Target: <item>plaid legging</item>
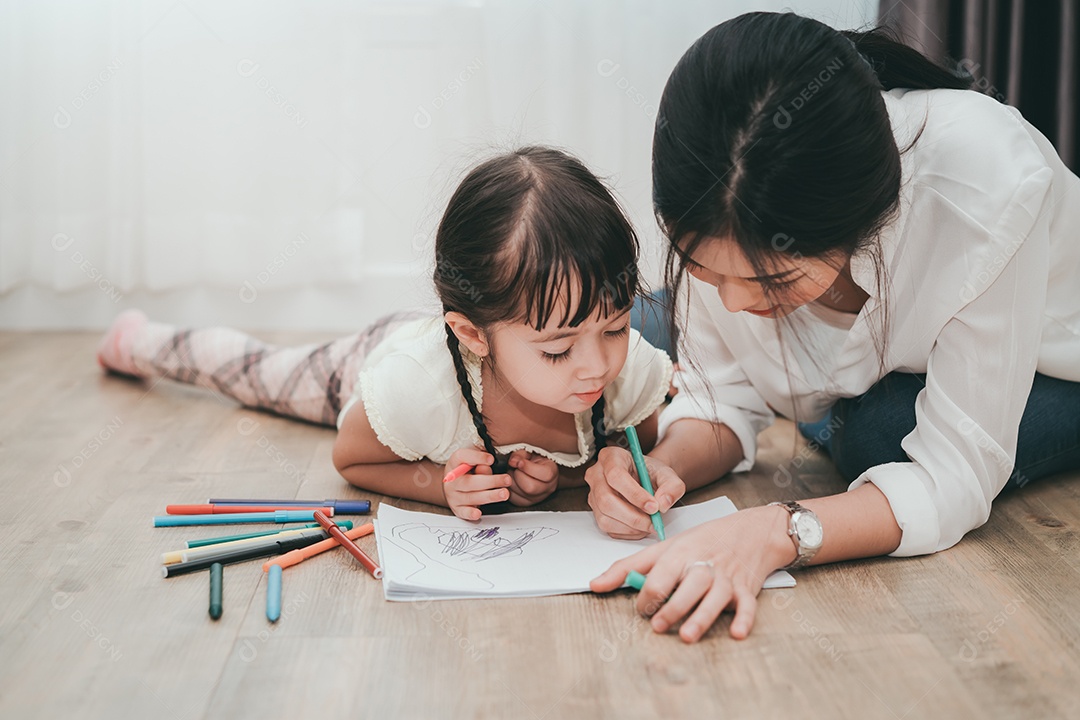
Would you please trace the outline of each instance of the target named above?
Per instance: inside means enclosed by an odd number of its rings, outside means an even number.
[[[140,375],[151,378],[161,377],[210,389],[248,406],[319,424],[334,426],[341,408],[351,395],[362,361],[385,337],[405,323],[432,315],[424,312],[403,312],[386,316],[359,333],[327,343],[292,347],[274,346],[230,328],[181,329],[165,324],[149,322],[136,335],[133,342],[132,359]]]

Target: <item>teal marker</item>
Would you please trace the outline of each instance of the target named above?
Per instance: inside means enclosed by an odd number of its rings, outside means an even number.
[[[276,622],[279,618],[281,613],[282,591],[282,569],[280,565],[275,564],[270,566],[268,574],[266,610],[267,619],[271,622]]]
[[[275,529],[273,530],[225,536],[196,540],[189,540],[186,544],[188,549],[192,549],[209,545],[271,535],[282,532],[282,530]],[[304,528],[314,528],[320,526],[315,522],[300,526]]]
[[[654,490],[646,466],[640,442],[634,427],[628,426],[625,430],[630,445],[630,449],[639,480],[643,487],[650,495],[654,495]],[[651,514],[652,523],[660,540],[666,539],[662,518],[658,509],[656,513]]]
[[[206,546],[239,540],[243,540],[279,534],[287,530],[272,529],[271,530],[251,533],[218,537],[196,540],[189,540],[186,544],[188,549],[193,549]],[[353,526],[353,521],[342,521],[335,523],[345,531],[351,530]],[[288,530],[297,529],[316,528],[320,527],[318,523],[315,522],[302,525],[296,528],[288,528]]]
[[[647,579],[647,576],[637,571],[629,571],[622,587],[626,587],[628,586],[638,591],[641,591]],[[669,596],[664,598],[661,602],[665,602],[671,597]]]
[[[266,512],[184,515],[177,515],[155,516],[153,520],[153,527],[164,527],[250,523],[262,522],[283,523],[299,523],[310,522],[314,520],[314,511],[301,511],[279,510]]]

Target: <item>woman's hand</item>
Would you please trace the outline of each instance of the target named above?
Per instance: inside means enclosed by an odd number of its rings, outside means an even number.
[[[511,476],[507,474],[492,475],[491,467],[495,459],[483,449],[473,447],[459,449],[453,453],[445,467],[446,474],[463,463],[475,466],[473,473],[464,475],[442,485],[444,495],[448,506],[458,518],[474,521],[482,517],[481,505],[504,501],[510,497]]]
[[[729,632],[733,638],[742,639],[748,636],[754,623],[757,596],[770,572],[792,562],[796,554],[794,545],[787,534],[788,512],[772,505],[748,509],[705,523],[617,562],[589,584],[593,592],[607,592],[622,586],[629,571],[635,570],[648,576],[635,604],[639,612],[652,618],[651,625],[654,631],[663,633],[682,621],[678,636],[687,643],[697,642],[726,608],[735,609]]]
[[[588,502],[594,513],[598,527],[613,538],[639,540],[653,532],[650,514],[669,510],[685,493],[685,484],[671,468],[647,455],[645,461],[655,493],[655,498],[644,489],[637,478],[631,454],[627,450],[616,447],[606,447],[600,451],[596,463],[586,471],[585,479],[590,488]]]
[[[558,488],[559,468],[554,461],[541,455],[523,450],[515,450],[508,458],[511,479],[509,499],[512,504],[518,506],[531,506],[543,501]]]

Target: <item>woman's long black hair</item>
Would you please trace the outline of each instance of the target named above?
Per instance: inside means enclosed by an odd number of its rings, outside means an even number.
[[[638,237],[609,189],[577,159],[560,150],[543,147],[525,147],[490,159],[470,171],[453,195],[437,230],[434,285],[445,312],[457,311],[483,330],[501,322],[523,321],[540,331],[561,310],[557,325],[575,327],[599,311],[609,315],[629,308],[638,292]],[[446,324],[446,339],[463,397],[485,449],[498,461],[494,472],[506,472],[476,403],[457,338]],[[598,451],[606,443],[605,404],[602,396],[592,407],[592,423]]]
[[[757,12],[742,15],[708,30],[683,56],[667,81],[658,110],[652,157],[654,210],[669,241],[665,276],[673,298],[678,297],[688,257],[707,239],[734,239],[759,276],[770,275],[781,258],[844,258],[865,250],[877,266],[879,291],[885,287],[876,237],[898,210],[901,181],[901,150],[897,147],[881,91],[896,88],[969,88],[971,80],[940,67],[881,27],[866,32],[838,31],[818,21],[796,15]],[[776,298],[779,287],[762,280],[765,295]],[[673,301],[670,320],[674,332],[678,314]],[[879,350],[884,364],[884,330]]]

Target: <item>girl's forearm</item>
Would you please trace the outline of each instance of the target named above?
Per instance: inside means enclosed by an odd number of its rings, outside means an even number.
[[[558,487],[561,489],[579,487],[585,486],[585,471],[595,463],[595,457],[586,464],[575,468],[564,467],[560,466],[559,470]]]
[[[442,486],[444,467],[427,460],[412,462],[404,461],[376,464],[356,464],[342,468],[338,471],[351,484],[359,488],[390,496],[426,502],[444,507],[448,506]],[[558,488],[569,488],[585,486],[584,473],[589,464],[578,468],[560,468]]]
[[[395,462],[368,464],[354,464],[339,469],[340,474],[351,484],[363,489],[394,497],[420,501],[447,507],[447,503],[442,486],[444,467],[427,460],[413,462],[403,460]]]
[[[693,490],[713,482],[732,470],[743,458],[742,446],[736,435],[728,426],[695,419],[681,419],[672,424],[663,438],[649,455],[672,468],[685,483],[687,490]]]

